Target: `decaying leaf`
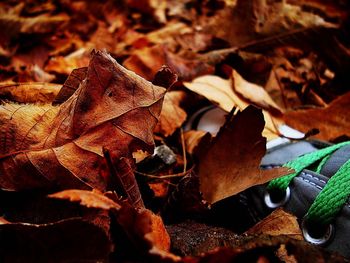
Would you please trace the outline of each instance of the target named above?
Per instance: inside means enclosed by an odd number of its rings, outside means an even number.
[[[246,234],[251,235],[266,234],[275,236],[282,235],[286,235],[294,239],[303,240],[303,237],[296,217],[286,212],[281,208],[274,211],[269,215],[261,221],[245,232]]]
[[[285,113],[284,118],[286,124],[301,131],[306,132],[312,129],[318,129],[320,132],[315,137],[319,139],[331,141],[337,139],[338,137],[345,136],[350,137],[350,117],[349,113],[350,107],[350,94],[349,92],[331,102],[328,106],[324,108],[308,109],[298,110]]]
[[[0,99],[9,100],[14,101],[20,103],[51,103],[57,95],[61,89],[61,85],[56,84],[44,83],[11,83],[7,84],[0,84]]]
[[[102,148],[107,146],[121,157],[130,156],[132,151],[139,148],[151,149],[153,144],[153,129],[158,120],[165,90],[159,86],[155,86],[122,67],[107,53],[98,51],[93,54],[88,70],[86,79],[69,99],[59,107],[11,104],[2,105],[0,111],[0,118],[2,130],[0,169],[2,175],[0,181],[0,188],[11,190],[29,189],[55,186],[61,188],[92,189],[106,190],[107,181],[101,174],[101,170],[105,169]]]
[[[246,109],[234,116],[232,110],[229,115],[226,122],[212,142],[207,148],[200,159],[198,166],[198,172],[200,179],[200,189],[203,194],[204,199],[212,203],[219,201],[225,198],[236,194],[254,185],[261,184],[291,172],[291,171],[285,168],[277,168],[269,170],[262,170],[259,168],[261,160],[266,151],[266,138],[262,137],[261,133],[264,127],[264,121],[262,111],[252,106],[248,106]]]

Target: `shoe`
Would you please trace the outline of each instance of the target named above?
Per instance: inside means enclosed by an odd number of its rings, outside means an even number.
[[[267,169],[278,166],[284,166],[296,170],[293,174],[275,179],[265,185],[253,187],[241,193],[239,198],[249,212],[251,222],[256,224],[275,209],[281,207],[297,217],[305,240],[315,245],[322,246],[329,250],[338,252],[346,258],[350,257],[350,204],[349,200],[350,190],[350,141],[328,146],[316,141],[302,141],[295,143],[289,143],[276,146],[270,149],[262,161],[261,166]]]
[[[265,169],[281,166],[289,167],[295,170],[293,174],[278,178],[265,185],[251,187],[234,197],[225,201],[218,209],[225,210],[230,203],[240,211],[240,218],[229,217],[225,221],[233,222],[235,230],[239,229],[243,232],[260,221],[275,209],[281,207],[297,217],[305,240],[311,243],[339,253],[345,257],[350,259],[350,203],[349,199],[350,191],[350,141],[333,145],[329,143],[315,140],[305,140],[293,142],[285,138],[278,138],[267,143],[267,152],[261,163],[261,167]],[[220,127],[224,122],[226,113],[215,106],[210,106],[200,110],[191,117],[184,129],[195,129],[204,130],[216,134]],[[285,125],[284,134],[294,134],[290,137],[303,137],[301,133]]]

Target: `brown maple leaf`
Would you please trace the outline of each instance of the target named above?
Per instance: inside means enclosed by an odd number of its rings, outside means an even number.
[[[236,194],[252,186],[264,183],[275,178],[292,172],[285,168],[278,168],[267,170],[262,170],[259,168],[261,160],[266,151],[266,138],[261,135],[264,125],[264,120],[262,111],[253,106],[248,106],[246,109],[234,116],[233,111],[229,114],[226,122],[212,142],[206,149],[202,150],[202,156],[199,161],[198,172],[200,179],[200,188],[204,198],[211,203],[214,203],[225,198]]]
[[[152,150],[153,144],[153,130],[158,120],[164,95],[166,89],[154,85],[122,67],[106,52],[98,51],[93,53],[88,69],[86,78],[75,92],[68,100],[58,107],[47,105],[31,105],[9,104],[1,105],[0,112],[1,133],[0,138],[0,188],[4,189],[13,190],[48,187],[88,189],[94,188],[104,191],[107,186],[107,182],[100,170],[106,169],[103,159],[103,147],[106,146],[117,155],[121,157],[129,157],[133,150],[141,148]]]

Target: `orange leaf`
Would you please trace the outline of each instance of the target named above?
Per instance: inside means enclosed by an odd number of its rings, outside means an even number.
[[[72,202],[80,202],[81,205],[91,208],[97,208],[107,210],[113,209],[118,210],[122,207],[121,206],[109,198],[105,196],[100,192],[97,190],[90,191],[78,190],[66,190],[64,191],[49,195],[49,197],[59,199],[67,199],[71,201]]]
[[[0,167],[1,178],[0,185],[1,189],[16,190],[57,186],[63,189],[75,188],[80,189],[97,189],[104,191],[107,186],[106,178],[102,176],[101,171],[105,169],[102,150],[104,145],[121,157],[131,157],[131,152],[137,149],[144,148],[151,151],[153,147],[153,130],[158,120],[164,95],[166,89],[154,85],[122,67],[107,53],[99,51],[93,53],[89,66],[86,78],[72,96],[59,107],[32,105],[6,104],[1,106],[0,111],[1,134]]]
[[[331,102],[328,106],[324,108],[310,109],[298,110],[285,113],[284,118],[286,124],[304,132],[310,131],[312,129],[317,129],[321,132],[315,136],[316,138],[328,141],[331,141],[337,138],[342,136],[346,136],[350,137],[350,117],[349,113],[350,109],[350,91],[342,96]]]

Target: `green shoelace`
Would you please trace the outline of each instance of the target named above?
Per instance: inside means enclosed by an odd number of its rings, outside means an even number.
[[[347,201],[350,194],[350,159],[339,168],[339,169],[328,181],[327,183],[320,193],[319,193],[309,209],[305,217],[312,222],[316,222],[322,225],[326,225],[331,223]],[[289,175],[272,180],[267,187],[268,192],[272,190],[285,191],[294,177],[298,175],[302,170],[319,161],[319,165],[315,171],[319,172],[330,156],[333,152],[342,147],[350,144],[350,141],[348,141],[331,146],[302,156],[285,164],[284,166],[295,170],[295,172]]]

